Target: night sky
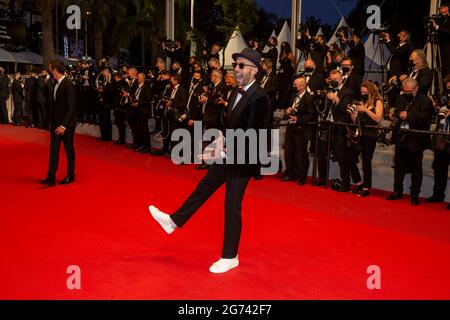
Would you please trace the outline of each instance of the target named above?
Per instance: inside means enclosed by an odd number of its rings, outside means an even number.
[[[322,23],[328,23],[333,25],[339,22],[340,16],[334,5],[332,0],[303,0],[302,20],[309,16],[314,16],[317,18],[322,20]],[[268,12],[276,13],[279,17],[291,17],[291,0],[256,0],[257,4],[265,9]],[[336,0],[334,1],[344,16],[348,15],[356,4],[358,0]]]

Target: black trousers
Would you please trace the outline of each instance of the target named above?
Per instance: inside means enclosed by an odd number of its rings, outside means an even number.
[[[224,237],[222,253],[222,258],[231,259],[237,257],[242,225],[242,219],[241,214],[243,197],[250,178],[244,177],[237,175],[226,165],[213,164],[209,169],[205,177],[200,182],[194,191],[183,204],[171,217],[177,226],[181,228],[194,214],[215,192],[220,187],[225,183],[226,188],[225,203],[225,216]]]
[[[71,177],[75,177],[75,157],[74,140],[75,128],[67,128],[63,135],[58,135],[55,133],[56,127],[52,125],[50,131],[50,153],[49,168],[47,177],[54,180],[56,176],[56,173],[58,168],[60,149],[61,142],[63,142],[68,164],[67,172],[67,176]]]
[[[363,187],[368,189],[372,188],[372,161],[376,146],[377,139],[364,136],[361,138],[361,142],[359,148],[349,147],[348,152],[349,167],[352,179],[354,183],[358,183],[362,181],[358,166],[357,166],[360,153],[361,155],[364,182]]]
[[[148,127],[149,116],[145,114],[138,114],[137,117],[136,127],[137,127],[139,138],[139,140],[142,146],[146,148],[151,148],[151,144],[149,126]]]
[[[340,130],[340,128],[336,128],[331,131],[331,146],[336,156],[339,165],[340,171],[340,176],[344,186],[350,186],[350,171],[348,167],[347,150],[347,139],[344,131]],[[318,161],[319,179],[324,181],[326,177],[327,163],[327,141],[324,141],[319,138],[318,148],[317,152],[318,156]]]
[[[14,101],[13,121],[15,123],[20,123],[23,112],[22,107],[23,107],[23,103],[22,101],[18,102]]]
[[[434,153],[434,160],[433,164],[434,176],[435,182],[433,190],[433,195],[439,198],[445,199],[445,193],[447,185],[448,177],[448,169],[450,162],[450,147],[447,146],[446,150],[436,150]]]
[[[7,98],[5,97],[0,97],[0,122],[4,123],[8,123],[9,119],[8,118],[8,112],[6,102]]]
[[[297,177],[301,181],[306,181],[309,167],[309,157],[307,148],[308,144],[308,141],[302,128],[294,126],[288,126],[286,131],[285,150],[286,170],[285,175],[292,177]]]
[[[402,195],[403,191],[403,184],[404,178],[407,173],[411,173],[411,195],[416,196],[420,194],[423,177],[423,169],[422,165],[423,155],[423,151],[412,152],[408,148],[401,146],[396,146],[395,150],[394,169],[394,190]]]
[[[37,114],[38,122],[38,126],[44,128],[48,129],[49,124],[48,123],[47,106],[45,102],[39,102],[37,103],[36,104]]]
[[[116,124],[118,130],[118,134],[119,136],[118,141],[123,142],[127,141],[126,140],[126,132],[125,117],[126,119],[125,113],[121,111],[115,110],[114,113],[115,124]]]
[[[108,141],[112,140],[112,127],[111,110],[109,106],[103,105],[99,105],[98,109],[99,111],[99,124],[101,135],[101,139],[104,141]]]
[[[132,110],[128,115],[128,118],[127,118],[132,134],[133,140],[133,144],[140,147],[140,146],[144,145],[141,143],[143,143],[140,139],[140,137],[138,133],[138,116],[136,112],[137,111]]]

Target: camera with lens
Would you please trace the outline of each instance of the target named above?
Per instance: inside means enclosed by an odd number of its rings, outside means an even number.
[[[171,40],[166,37],[162,37],[158,40],[160,44],[163,44],[166,49],[172,50],[176,48],[177,46],[175,42],[176,41]]]
[[[439,25],[443,23],[444,17],[439,14],[435,14],[424,18],[424,28],[426,31],[427,36],[430,38],[430,41],[437,41],[438,39],[438,32],[434,26],[434,22]]]
[[[298,112],[298,104],[287,109],[286,110],[282,118],[282,120],[284,120],[285,121],[290,119],[290,117],[296,115]]]
[[[441,118],[445,118],[447,114],[448,110],[447,106],[444,106],[440,108],[437,114],[438,119]]]
[[[181,123],[187,120],[188,118],[189,120],[190,114],[188,110],[185,110],[182,115],[178,116],[176,119],[177,121]]]
[[[401,83],[399,80],[394,81],[389,83],[382,84],[382,86],[381,88],[384,93],[388,93],[392,91],[392,90],[401,89],[402,84]]]

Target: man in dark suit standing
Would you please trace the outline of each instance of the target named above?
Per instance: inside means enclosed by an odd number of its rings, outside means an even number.
[[[217,162],[210,167],[206,175],[201,181],[195,190],[181,207],[172,215],[165,214],[153,206],[148,207],[152,216],[161,226],[169,234],[182,227],[194,214],[222,185],[226,183],[225,216],[225,227],[222,258],[213,264],[209,270],[213,273],[223,273],[239,266],[238,251],[242,225],[241,210],[243,197],[250,178],[260,173],[261,164],[254,164],[247,160],[242,164],[231,164],[230,159],[236,160],[236,151],[228,148],[225,153],[222,140],[222,144],[218,138],[215,150],[210,156],[215,159],[227,160]],[[269,99],[254,78],[261,68],[260,62],[262,57],[254,50],[246,48],[241,53],[233,55],[234,63],[239,89],[233,91],[229,103],[228,112],[227,135],[234,130],[240,129],[246,132],[267,128],[270,109]],[[246,143],[246,151],[244,155],[247,159],[250,155],[249,143]],[[235,141],[245,142],[245,136],[234,136]]]
[[[424,150],[431,147],[431,141],[429,135],[417,133],[395,133],[394,131],[393,136],[396,146],[395,150],[394,169],[394,193],[389,196],[386,200],[395,200],[403,198],[403,182],[406,173],[411,173],[411,205],[419,205],[419,196],[423,178],[423,170],[422,163]],[[429,130],[434,112],[433,104],[430,98],[425,94],[421,92],[417,80],[412,78],[408,78],[403,81],[403,93],[398,99],[397,104],[398,124],[397,128],[406,129],[425,130]]]
[[[348,47],[347,56],[353,59],[354,68],[354,72],[364,78],[365,70],[365,49],[364,45],[361,41],[361,37],[356,33],[352,35],[352,41],[348,41],[343,37],[344,42],[343,44]]]
[[[385,42],[386,46],[391,53],[391,56],[387,62],[388,74],[389,81],[393,76],[400,77],[400,75],[407,73],[408,69],[408,63],[410,54],[412,50],[409,42],[410,36],[409,32],[403,30],[397,35],[398,41],[398,45],[395,45],[393,41],[391,40],[391,36],[387,33],[382,33],[381,36]]]
[[[264,92],[269,96],[271,107],[272,112],[275,111],[276,105],[276,96],[278,88],[279,81],[277,73],[273,69],[273,64],[272,60],[268,59],[264,59],[262,62],[262,66],[264,75],[261,80],[260,85]]]
[[[271,37],[266,45],[270,48],[267,52],[263,52],[261,48],[259,48],[259,46],[258,41],[255,41],[256,48],[255,48],[260,54],[263,59],[268,59],[272,62],[272,66],[276,71],[276,67],[278,59],[278,48],[277,50],[278,41],[276,37]]]
[[[314,94],[318,91],[320,91],[324,90],[326,86],[326,82],[324,77],[322,73],[318,71],[316,67],[316,63],[311,59],[309,59],[305,61],[305,71],[302,75],[302,76],[305,80],[307,85],[307,89],[308,93]]]
[[[441,62],[442,64],[441,69],[442,77],[445,77],[450,74],[450,59],[448,58],[450,55],[450,22],[449,5],[447,4],[439,7],[439,14],[442,18],[433,20],[434,28],[438,31],[440,50]]]
[[[142,147],[136,150],[142,153],[150,153],[151,149],[151,145],[150,132],[148,122],[151,112],[152,89],[150,83],[146,82],[146,77],[144,73],[138,73],[138,86],[134,94],[134,100],[130,106],[135,110],[136,114],[137,124],[137,136],[139,140],[138,143]]]
[[[331,138],[331,145],[335,153],[339,165],[340,171],[341,182],[334,185],[333,190],[340,192],[348,192],[350,189],[350,173],[347,156],[347,135],[346,127],[341,125],[335,125],[331,131],[331,136],[328,136],[326,132],[321,132],[318,147],[318,158],[319,180],[316,185],[326,185],[327,155],[327,141]],[[343,85],[343,78],[339,70],[334,70],[330,72],[330,86],[333,87],[333,91],[327,93],[326,107],[324,111],[321,115],[321,120],[327,122],[348,123],[348,118],[346,110],[348,105],[352,103],[353,97],[353,91]]]
[[[46,102],[47,102],[48,89],[47,84],[45,79],[47,75],[46,70],[42,70],[36,81],[35,101],[36,105],[37,113],[38,117],[37,121],[39,129],[48,129],[48,125],[47,106]]]
[[[9,123],[7,106],[6,105],[6,100],[8,99],[9,95],[9,88],[10,80],[4,69],[0,66],[0,123],[4,124],[8,124]]]
[[[297,177],[297,182],[300,186],[305,185],[309,166],[308,142],[312,136],[313,127],[307,123],[317,121],[317,113],[312,96],[307,91],[307,87],[305,79],[300,77],[294,80],[294,87],[298,92],[294,94],[291,100],[290,106],[286,111],[286,115],[289,116],[289,122],[286,133],[285,150],[286,170],[284,175],[280,180],[284,182],[295,180]]]
[[[342,62],[341,68],[343,75],[343,82],[344,86],[352,90],[354,99],[359,99],[360,93],[360,89],[362,82],[362,77],[358,74],[355,71],[355,67],[353,63],[353,59],[349,57],[345,57]]]
[[[12,93],[14,105],[13,120],[15,126],[17,126],[21,125],[22,121],[21,119],[23,114],[24,89],[24,85],[23,83],[22,76],[20,72],[16,72],[12,84]]]
[[[62,184],[69,184],[75,182],[75,159],[74,138],[76,125],[77,113],[76,107],[77,101],[75,86],[65,75],[65,64],[59,60],[53,60],[50,64],[50,70],[56,82],[54,87],[53,94],[54,101],[51,105],[50,114],[50,156],[48,173],[46,179],[39,181],[42,185],[47,185],[51,187],[55,186],[55,182],[59,159],[59,154],[61,142],[63,142],[67,158],[68,164],[67,176],[62,182]]]

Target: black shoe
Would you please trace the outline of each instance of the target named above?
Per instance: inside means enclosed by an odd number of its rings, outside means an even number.
[[[450,202],[446,207],[447,210],[450,210]]]
[[[166,158],[171,158],[171,153],[169,152],[165,152],[164,155]]]
[[[370,195],[370,191],[367,189],[363,189],[361,190],[356,194],[360,197],[366,197]]]
[[[16,122],[12,125],[17,126],[21,126],[21,124],[17,122]]]
[[[293,177],[290,176],[286,175],[282,177],[281,176],[280,181],[284,182],[288,182],[293,181],[297,178]]]
[[[385,199],[390,201],[402,199],[403,198],[403,194],[396,192],[393,193]]]
[[[46,179],[40,180],[38,182],[43,185],[46,185],[50,187],[54,187],[56,184],[55,179],[47,178]]]
[[[352,190],[352,194],[359,194],[359,192],[363,190],[363,185],[358,185]]]
[[[434,195],[432,195],[432,196],[426,199],[425,202],[428,203],[439,203],[444,201],[444,198],[438,197]]]
[[[205,164],[200,164],[202,165],[197,165],[199,166],[195,167],[195,169],[200,170],[205,170],[209,169],[209,165]]]
[[[115,144],[119,145],[123,145],[125,142],[122,140],[118,140],[114,142],[116,143]]]
[[[164,155],[164,151],[160,150],[155,150],[150,152],[152,156],[162,156]]]
[[[349,192],[350,190],[350,186],[345,185],[341,184],[336,184],[332,187],[332,191],[333,190],[337,192],[341,192],[343,193],[345,192]]]
[[[142,152],[140,151],[146,148],[144,146],[140,146],[136,148],[134,148],[134,151],[138,152]]]
[[[325,184],[325,180],[317,180],[314,184],[314,186],[320,187],[321,186],[325,186],[326,182]]]
[[[302,179],[298,179],[297,184],[297,185],[302,186],[304,186],[306,184],[306,180]]]
[[[420,204],[419,197],[420,196],[411,196],[411,205],[416,206]]]
[[[253,178],[255,181],[259,181],[263,179],[263,176],[262,175],[258,175]]]
[[[65,185],[70,184],[75,182],[75,177],[68,176],[60,182],[62,183],[60,184]]]

